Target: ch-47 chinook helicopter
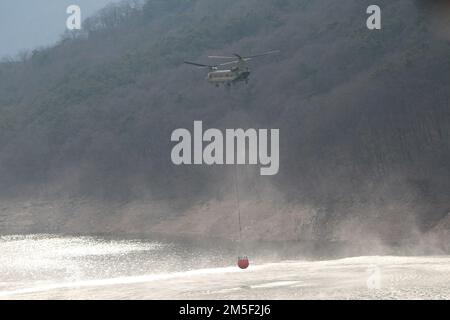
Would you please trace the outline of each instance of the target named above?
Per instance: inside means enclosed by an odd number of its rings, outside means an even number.
[[[228,86],[243,81],[248,84],[250,74],[251,72],[247,65],[247,62],[255,58],[265,56],[271,54],[278,53],[280,50],[273,50],[267,52],[255,55],[249,56],[242,56],[238,54],[233,54],[233,56],[208,56],[208,58],[213,59],[223,59],[225,60],[234,59],[234,60],[214,65],[209,65],[186,61],[184,63],[202,68],[207,68],[210,70],[207,75],[206,80],[211,83],[218,87],[222,84]],[[229,69],[220,69],[220,67],[231,65],[233,66]]]

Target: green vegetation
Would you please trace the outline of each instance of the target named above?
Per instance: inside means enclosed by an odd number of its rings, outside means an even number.
[[[417,209],[414,213],[399,210],[394,213],[400,216],[413,214],[423,229],[430,228],[447,214],[449,208],[450,172],[449,40],[434,33],[431,13],[414,3],[382,1],[383,10],[396,16],[387,19],[382,31],[370,31],[365,28],[364,13],[369,1],[342,2],[295,0],[188,0],[150,0],[140,6],[138,2],[126,2],[106,8],[87,21],[83,33],[65,35],[56,46],[37,50],[21,61],[7,61],[0,64],[0,194],[5,197],[21,195],[24,189],[42,192],[41,187],[61,183],[58,192],[69,196],[131,200],[140,197],[163,200],[186,206],[211,198],[219,199],[228,193],[230,169],[173,166],[170,160],[170,134],[175,128],[191,126],[194,120],[202,120],[210,127],[258,127],[279,128],[281,136],[281,172],[272,179],[247,173],[243,189],[254,196],[269,184],[274,186],[292,203],[309,204],[323,211],[317,218],[324,228],[349,215],[370,221],[368,207],[404,203]],[[214,88],[204,81],[204,72],[183,65],[184,59],[204,61],[208,54],[254,53],[279,48],[281,55],[254,61],[250,85],[226,90]]]

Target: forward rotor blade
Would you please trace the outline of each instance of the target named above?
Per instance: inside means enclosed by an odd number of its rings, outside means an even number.
[[[281,51],[279,50],[273,50],[271,51],[270,51],[263,53],[255,55],[249,56],[244,57],[244,59],[246,59],[250,58],[250,59],[254,58],[268,55],[278,53]]]
[[[219,66],[223,66],[233,64],[239,63],[239,60],[236,60],[232,61],[219,64]]]

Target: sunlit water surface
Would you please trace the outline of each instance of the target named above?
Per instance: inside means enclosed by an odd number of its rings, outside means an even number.
[[[360,257],[323,261],[288,260],[284,261],[259,257],[252,259],[250,268],[242,271],[234,265],[236,257],[232,251],[221,248],[204,250],[174,243],[140,240],[118,240],[90,237],[65,237],[49,235],[30,235],[26,236],[0,236],[0,299],[272,299],[450,299],[450,256],[428,257]]]

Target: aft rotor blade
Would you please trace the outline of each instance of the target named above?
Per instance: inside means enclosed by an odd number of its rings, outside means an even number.
[[[184,61],[185,64],[187,64],[196,66],[206,68],[216,68],[216,66],[207,65],[203,64],[196,63],[194,62]]]
[[[213,55],[215,56],[208,56],[208,58],[215,59],[234,59],[237,57],[231,56],[219,56]]]

